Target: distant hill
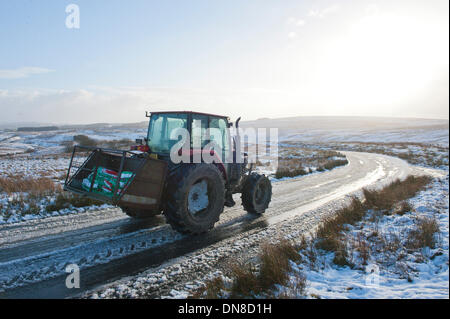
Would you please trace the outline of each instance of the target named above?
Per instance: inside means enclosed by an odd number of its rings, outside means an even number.
[[[416,142],[444,144],[449,145],[449,120],[442,119],[399,118],[377,117],[323,116],[307,116],[303,117],[266,118],[250,121],[243,120],[239,125],[243,128],[249,127],[260,128],[277,128],[280,142],[290,140],[310,142],[345,141],[374,142]],[[59,132],[64,130],[77,132],[88,131],[86,135],[93,134],[104,135],[105,132],[120,131],[122,135],[109,134],[110,138],[116,138],[124,136],[128,137],[137,132],[145,132],[148,125],[148,120],[134,123],[103,123],[63,125],[57,125]],[[2,129],[21,128],[44,131],[57,126],[53,124],[44,125],[37,123],[33,125],[7,126],[3,125]]]
[[[333,117],[307,116],[309,117],[297,117],[270,119],[263,119],[252,121],[244,121],[240,124],[242,128],[277,128],[280,141],[327,142],[333,141],[378,142],[418,142],[449,145],[449,120],[433,119],[407,118],[358,117],[341,117],[337,116]]]
[[[290,117],[282,118],[260,119],[253,121],[242,121],[240,126],[251,127],[255,126],[260,127],[277,127],[284,130],[297,129],[369,129],[398,129],[417,128],[436,127],[449,128],[449,120],[435,119],[405,118],[371,117],[327,116],[306,116],[304,117]]]
[[[0,122],[0,129],[11,129],[15,130],[20,127],[33,127],[48,126],[52,126],[56,124],[52,123],[48,123],[30,122]]]
[[[40,126],[36,127],[21,127],[17,128],[17,131],[22,132],[34,132],[53,131],[58,130],[60,129],[56,126]]]

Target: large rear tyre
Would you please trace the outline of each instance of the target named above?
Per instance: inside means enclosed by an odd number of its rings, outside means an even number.
[[[160,214],[161,213],[157,212],[143,210],[127,207],[121,207],[122,211],[129,216],[133,218],[140,219],[144,219],[156,216]]]
[[[244,208],[248,213],[255,214],[263,214],[268,207],[271,200],[272,194],[272,186],[269,179],[265,175],[261,175],[253,172],[250,176],[248,176],[244,183],[241,195],[242,204]]]
[[[164,213],[167,222],[177,231],[186,234],[198,234],[206,232],[213,228],[224,208],[224,199],[225,191],[223,178],[221,173],[215,165],[202,163],[203,164],[185,164],[174,172],[169,178],[166,191],[166,201]]]

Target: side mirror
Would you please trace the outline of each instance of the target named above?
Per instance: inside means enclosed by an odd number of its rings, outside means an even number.
[[[141,145],[143,145],[143,139],[137,139],[135,140],[136,144]]]

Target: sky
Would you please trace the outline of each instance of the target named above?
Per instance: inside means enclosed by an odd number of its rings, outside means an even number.
[[[192,110],[228,115],[232,118],[240,116],[246,120],[295,116],[377,116],[449,119],[449,2],[445,0],[230,0],[171,0],[163,1],[141,0],[126,1],[116,0],[2,0],[0,7],[0,123],[15,122],[65,123],[134,122],[145,120],[145,111],[178,110]],[[66,7],[74,3],[79,10],[79,28],[73,28],[73,11],[66,12]]]

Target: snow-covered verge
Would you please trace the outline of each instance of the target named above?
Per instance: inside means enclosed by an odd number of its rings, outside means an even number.
[[[280,140],[285,141],[302,141],[308,143],[318,143],[322,142],[329,143],[352,142],[383,143],[394,143],[398,142],[415,143],[437,143],[448,147],[449,143],[448,120],[446,125],[426,128],[421,127],[415,128],[379,129],[358,129],[353,128],[331,129],[324,128],[320,129],[304,130],[299,129],[293,130],[283,130],[280,135]]]
[[[32,219],[37,219],[79,213],[91,209],[105,208],[110,206],[95,202],[91,202],[85,199],[77,201],[72,197],[67,194],[63,194],[61,187],[65,179],[70,160],[68,155],[61,154],[38,156],[33,156],[29,154],[3,157],[0,160],[0,224],[9,223],[15,223]],[[81,162],[84,158],[76,157],[73,162]]]
[[[328,252],[318,247],[318,237],[314,236],[309,239],[292,235],[284,237],[298,243],[291,248],[299,251],[290,262],[290,269],[285,273],[288,275],[283,284],[275,284],[275,288],[260,292],[259,284],[253,284],[259,279],[258,275],[246,275],[239,271],[231,270],[231,277],[221,272],[210,273],[200,285],[202,288],[192,291],[188,295],[198,297],[227,298],[242,290],[242,284],[255,286],[257,293],[252,288],[245,287],[245,296],[256,298],[278,297],[283,298],[331,298],[335,299],[348,298],[356,299],[393,298],[449,298],[448,246],[449,240],[448,225],[449,203],[448,176],[434,179],[430,186],[409,200],[408,204],[390,211],[369,210],[362,220],[352,225],[345,225],[344,237],[346,257],[337,259],[338,251]],[[264,257],[260,253],[260,257],[256,259],[255,269],[262,269]],[[171,297],[178,298],[183,296],[172,292]],[[256,274],[261,275],[261,270],[256,270]],[[282,253],[286,248],[281,249],[276,242]]]
[[[96,124],[94,129],[90,126],[74,127],[63,127],[56,130],[46,131],[27,131],[5,130],[0,130],[0,157],[11,155],[29,153],[37,155],[45,155],[59,153],[63,151],[68,142],[73,142],[75,135],[85,135],[93,139],[101,141],[106,141],[126,139],[134,140],[136,138],[146,136],[146,126],[138,127],[129,127],[125,125],[118,125]]]
[[[70,159],[69,155],[58,154],[42,156],[35,156],[31,154],[25,154],[27,155],[7,156],[0,158],[0,176],[23,176],[35,178],[46,177],[61,181],[64,180],[69,165]]]
[[[77,207],[67,203],[67,207],[61,209],[53,208],[58,197],[58,194],[49,195],[40,197],[30,196],[30,194],[24,193],[16,193],[12,194],[0,193],[0,225],[7,223],[11,224],[29,220],[46,218],[50,217],[67,215],[72,214],[77,214],[89,210],[109,208],[113,206],[107,204],[89,205],[81,207]]]
[[[353,226],[348,225],[348,230],[346,234],[352,267],[348,266],[341,267],[333,263],[334,253],[316,253],[312,259],[310,254],[301,253],[303,262],[298,264],[292,262],[293,270],[291,280],[297,278],[296,273],[301,273],[305,275],[308,283],[306,297],[313,298],[449,298],[449,183],[448,174],[446,178],[435,179],[430,187],[408,201],[412,209],[404,214],[380,215],[375,211],[371,212],[360,222]],[[419,224],[424,220],[436,220],[439,230],[434,236],[435,242],[434,247],[411,247],[411,236]],[[283,291],[286,287],[280,287],[279,291]]]
[[[444,170],[448,170],[449,164],[449,150],[448,145],[431,144],[408,142],[392,142],[388,143],[376,142],[330,142],[326,143],[322,142],[313,144],[309,144],[298,141],[288,141],[280,143],[280,147],[294,147],[312,150],[327,150],[350,151],[365,152],[382,154],[401,158],[411,164],[431,168],[436,168]]]
[[[350,150],[362,152],[368,152],[388,155],[391,156],[395,156],[405,160],[409,163],[415,165],[426,167],[436,168],[444,170],[448,170],[449,164],[449,150],[448,146],[444,146],[431,144],[411,143],[341,143],[338,145],[332,145],[332,147],[342,150]]]
[[[288,179],[295,178],[314,173],[318,173],[333,169],[333,168],[348,164],[348,162],[345,155],[333,150],[317,148],[313,149],[306,147],[301,147],[285,145],[281,145],[267,154],[262,156],[258,155],[258,159],[254,169],[258,173],[267,175],[274,182]]]

